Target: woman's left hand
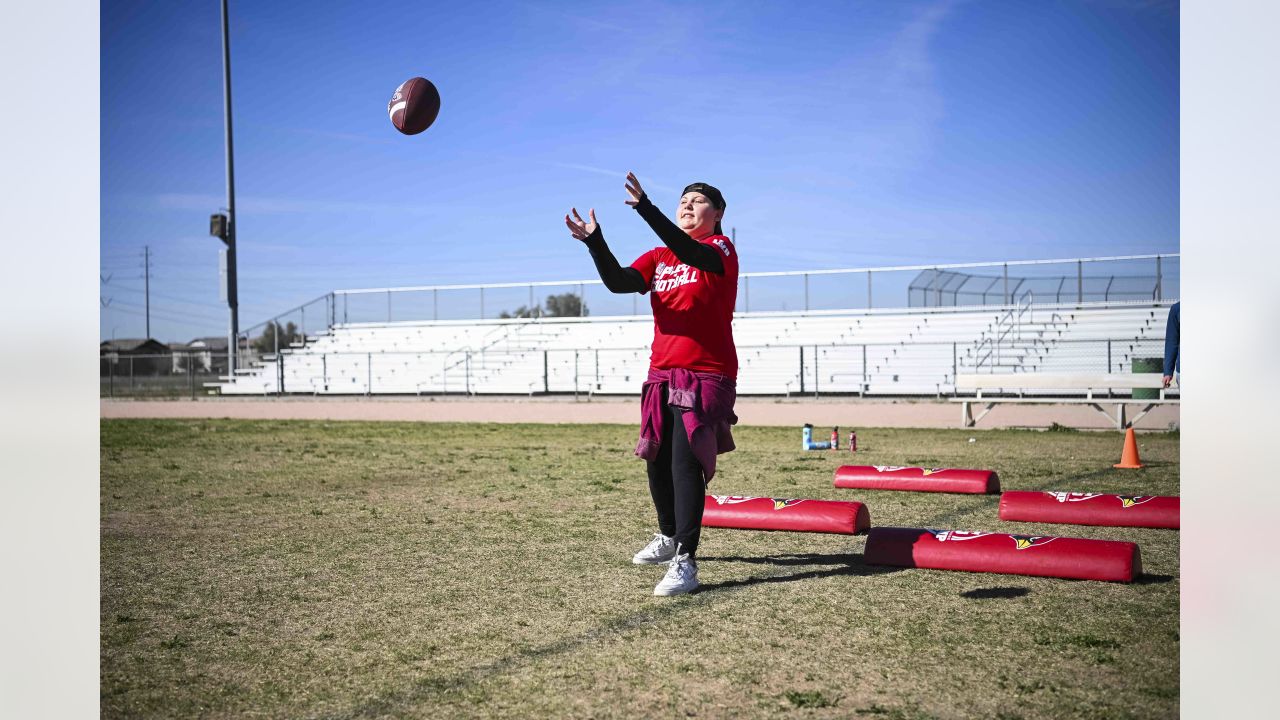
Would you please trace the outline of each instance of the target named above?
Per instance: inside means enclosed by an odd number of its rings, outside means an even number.
[[[626,177],[627,182],[625,187],[631,199],[623,202],[634,208],[640,201],[644,197],[645,193],[634,173],[629,171]]]

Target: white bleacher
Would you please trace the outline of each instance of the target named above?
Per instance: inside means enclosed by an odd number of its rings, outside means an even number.
[[[1168,309],[1148,307],[1093,308],[1058,311],[1050,314],[1059,321],[1056,331],[1047,335],[1028,357],[1023,371],[1043,373],[1076,372],[1113,373],[1131,372],[1134,357],[1162,357],[1164,332]]]
[[[733,321],[740,366],[739,394],[791,394],[937,395],[953,393],[957,374],[989,372],[1129,372],[1134,357],[1161,357],[1167,306],[989,308],[738,314]],[[439,394],[638,393],[647,372],[653,329],[651,317],[640,316],[350,324],[338,324],[299,347],[284,348],[218,386],[221,394]]]

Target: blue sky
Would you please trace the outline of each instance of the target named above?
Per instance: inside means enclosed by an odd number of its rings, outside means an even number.
[[[247,3],[230,2],[242,328],[335,288],[587,278],[594,274],[588,255],[562,226],[568,207],[595,207],[613,249],[625,263],[654,244],[644,225],[624,204],[623,175],[634,169],[660,207],[673,208],[680,188],[697,179],[720,186],[729,204],[724,225],[736,228],[744,272],[1171,252],[1179,250],[1179,9],[1177,3],[1112,0],[864,2],[535,3]],[[143,336],[142,247],[152,249],[152,336],[175,341],[225,333],[225,310],[218,298],[218,242],[207,235],[208,215],[225,204],[219,4],[117,1],[101,5],[101,209],[102,338]],[[390,126],[384,107],[396,85],[415,74],[431,78],[443,96],[440,119],[421,136],[403,137]]]

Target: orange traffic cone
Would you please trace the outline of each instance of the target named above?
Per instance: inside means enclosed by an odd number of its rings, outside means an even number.
[[[1127,430],[1120,463],[1114,465],[1115,468],[1131,469],[1142,468],[1136,441],[1136,437],[1134,429],[1130,426]]]

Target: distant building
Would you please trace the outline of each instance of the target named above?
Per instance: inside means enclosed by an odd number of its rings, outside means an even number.
[[[168,354],[169,350],[165,344],[153,339],[115,339],[100,342],[100,355],[108,355],[113,354],[118,356],[131,355],[145,355]]]
[[[117,339],[100,342],[100,360],[104,367],[114,368],[114,374],[154,374],[166,371],[172,365],[171,352],[168,346],[155,339]]]
[[[183,364],[182,371],[186,371],[186,364],[188,360],[193,363],[197,372],[225,372],[227,365],[227,354],[228,340],[226,336],[213,336],[193,339],[186,346],[186,352]]]

